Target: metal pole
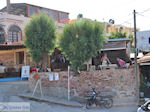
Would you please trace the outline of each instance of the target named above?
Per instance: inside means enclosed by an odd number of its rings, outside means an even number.
[[[32,94],[33,97],[34,95],[36,90],[39,83],[39,79],[36,83],[36,85]]]
[[[68,66],[68,102],[70,99],[70,66]]]
[[[40,82],[40,87],[41,97],[43,97],[42,87],[41,82],[41,78],[40,80],[39,84]]]
[[[139,76],[138,72],[137,59],[137,45],[136,32],[136,11],[135,10],[133,11],[134,15],[134,37],[135,51],[135,73],[136,79],[137,93],[137,98],[139,104]]]
[[[9,13],[11,5],[10,4],[10,0],[5,1],[7,2],[7,13]]]

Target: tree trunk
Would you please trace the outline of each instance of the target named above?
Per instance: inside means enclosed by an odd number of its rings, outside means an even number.
[[[48,52],[44,54],[42,60],[41,59],[41,64],[40,71],[45,72],[47,71],[48,61]]]

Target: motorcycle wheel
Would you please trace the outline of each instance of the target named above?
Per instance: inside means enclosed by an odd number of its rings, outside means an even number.
[[[111,108],[113,105],[113,100],[111,99],[107,99],[106,101],[105,99],[104,107],[107,109]]]

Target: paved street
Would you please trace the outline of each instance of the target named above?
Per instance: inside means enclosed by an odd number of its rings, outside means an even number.
[[[77,108],[62,106],[50,103],[40,102],[35,101],[26,99],[25,98],[21,98],[18,96],[17,95],[18,93],[22,93],[26,91],[27,87],[28,87],[27,82],[10,82],[8,83],[0,83],[0,102],[30,102],[31,106],[31,112],[136,112],[136,108],[135,106],[123,107],[115,107],[111,109],[108,110],[99,108],[93,109],[88,110],[84,108]]]

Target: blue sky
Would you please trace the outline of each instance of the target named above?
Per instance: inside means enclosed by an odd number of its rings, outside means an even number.
[[[11,3],[27,3],[36,5],[49,8],[63,11],[71,13],[70,14],[70,19],[75,19],[79,13],[82,13],[85,18],[88,18],[99,21],[103,21],[108,22],[110,18],[111,19],[114,19],[116,24],[121,24],[129,27],[133,27],[133,12],[134,8],[138,13],[137,18],[137,27],[141,29],[142,30],[150,30],[150,0],[11,0]],[[6,0],[0,0],[0,8],[3,8],[5,5],[6,7]]]

